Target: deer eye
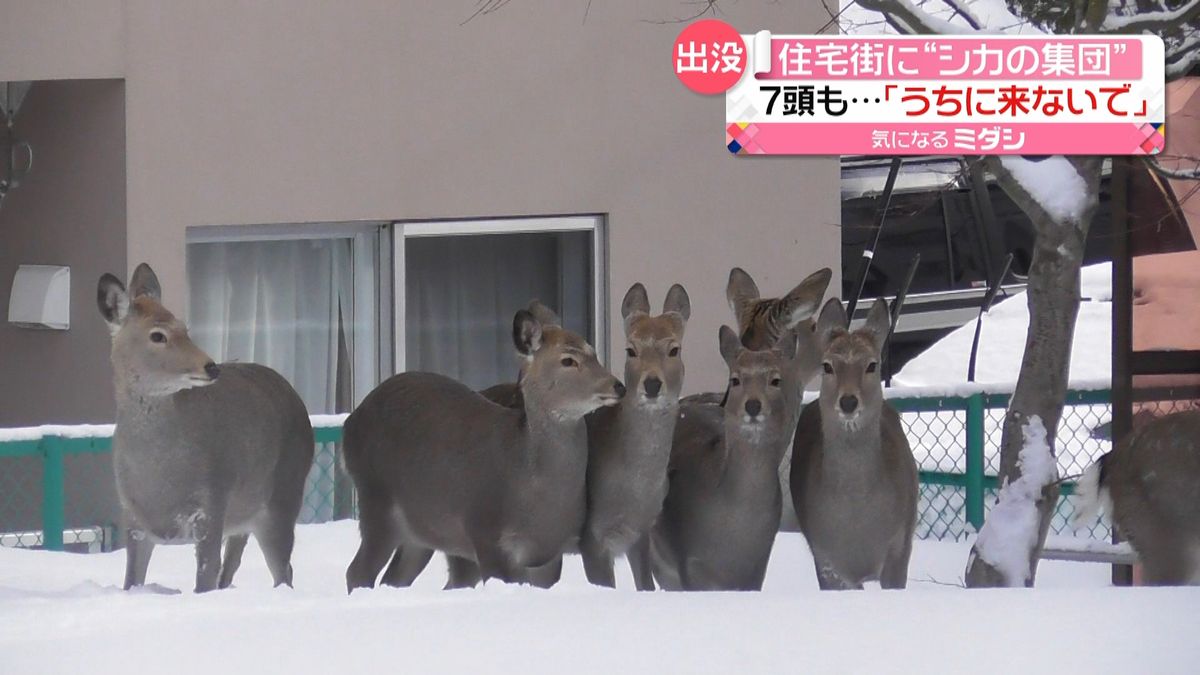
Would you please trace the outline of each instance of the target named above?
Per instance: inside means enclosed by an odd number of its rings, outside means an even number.
[[[872,373],[876,372],[877,368],[877,362],[872,361],[868,364],[866,368],[866,373]]]
[[[825,374],[833,374],[834,370],[832,364],[828,362],[823,362],[822,366]]]
[[[781,385],[781,378],[779,377],[775,377],[771,379],[770,384],[773,387],[780,387]]]
[[[733,375],[730,379],[730,384],[735,387],[740,386],[741,383],[739,377]]]
[[[570,357],[565,357],[560,360],[563,367],[576,367],[578,364],[574,358]]]
[[[167,337],[166,333],[160,330],[155,330],[150,333],[150,340],[155,343],[162,344],[167,342]]]
[[[669,354],[670,357],[677,357],[680,352],[680,348],[677,346],[675,346],[670,349]]]
[[[635,350],[631,347],[627,347],[625,351],[626,351],[627,357],[632,358],[636,358],[637,354]]]

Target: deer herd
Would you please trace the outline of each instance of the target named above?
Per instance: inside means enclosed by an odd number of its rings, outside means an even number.
[[[681,397],[685,373],[683,344],[692,306],[683,286],[671,286],[657,315],[642,284],[633,284],[620,305],[626,339],[624,380],[608,373],[585,338],[565,328],[553,310],[535,300],[514,315],[511,338],[521,361],[520,379],[479,392],[442,375],[412,371],[393,376],[374,389],[345,421],[343,463],[357,490],[361,543],[346,571],[347,589],[410,585],[439,550],[450,568],[447,588],[471,587],[491,579],[549,587],[559,581],[564,554],[580,554],[590,583],[615,587],[614,562],[625,557],[638,590],[761,590],[777,531],[800,531],[808,541],[821,589],[856,589],[873,580],[885,588],[904,588],[917,517],[918,471],[898,414],[883,398],[879,359],[892,322],[886,301],[876,301],[862,326],[853,330],[840,300],[822,301],[832,273],[822,268],[780,298],[764,299],[749,274],[737,267],[730,272],[726,294],[738,329],[722,326],[716,344],[729,370],[726,392]],[[313,433],[303,402],[284,378],[263,365],[216,363],[189,339],[186,325],[162,306],[159,282],[149,265],[141,264],[126,287],[110,273],[99,279],[98,306],[111,331],[117,414],[113,461],[127,542],[126,589],[144,584],[153,547],[161,543],[191,543],[197,548],[196,592],[230,586],[250,534],[256,537],[276,585],[291,585],[294,530],[314,450]],[[1197,429],[1190,429],[1190,447],[1168,432],[1132,438],[1158,451],[1130,454],[1124,444],[1093,471],[1094,492],[1111,494],[1117,526],[1128,534],[1159,583],[1200,582]],[[1158,459],[1190,474],[1153,477]],[[804,407],[803,391],[819,379],[820,398]],[[1146,481],[1180,496],[1146,494]]]

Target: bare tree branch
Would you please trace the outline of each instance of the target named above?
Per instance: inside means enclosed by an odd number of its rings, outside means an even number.
[[[1096,27],[1096,31],[1102,33],[1133,34],[1148,32],[1159,34],[1182,27],[1193,20],[1200,18],[1200,0],[1191,0],[1185,4],[1173,10],[1141,12],[1125,15],[1108,14]],[[1093,2],[1103,2],[1107,11],[1108,5],[1107,0],[1093,0]]]
[[[1182,165],[1190,162],[1195,164],[1192,168],[1170,167],[1164,166],[1161,162],[1159,157],[1147,157],[1145,160],[1147,164],[1156,174],[1165,178],[1189,180],[1200,180],[1200,158],[1190,157],[1182,157],[1176,158]]]
[[[908,0],[855,0],[858,5],[864,9],[881,13],[895,29],[903,33],[929,35],[972,33],[979,32],[969,27],[959,26],[933,16]]]
[[[961,17],[973,30],[983,30],[985,25],[972,10],[968,7],[968,3],[963,0],[941,0],[953,10],[956,15]]]

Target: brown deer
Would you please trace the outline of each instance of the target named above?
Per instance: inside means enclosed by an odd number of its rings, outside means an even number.
[[[583,416],[600,407],[617,405],[626,388],[599,364],[594,349],[580,336],[555,325],[545,325],[526,309],[514,316],[512,340],[524,359],[519,386],[524,405],[516,409],[495,404],[457,381],[437,374],[412,372],[395,375],[373,390],[347,420],[344,435],[344,463],[359,493],[361,546],[346,572],[347,588],[373,587],[382,568],[394,554],[397,579],[423,567],[434,549],[447,554],[451,573],[447,587],[465,587],[493,577],[508,582],[523,582],[559,560],[562,551],[578,542],[586,511],[587,431]]]
[[[1076,525],[1090,525],[1101,508],[1108,513],[1121,536],[1128,540],[1142,562],[1144,580],[1150,585],[1200,585],[1200,411],[1190,410],[1170,414],[1151,420],[1137,428],[1111,451],[1098,459],[1085,473],[1079,484],[1079,497],[1082,504],[1075,518]]]
[[[790,480],[796,515],[813,555],[821,589],[858,589],[868,580],[878,580],[884,588],[904,588],[917,516],[918,470],[897,412],[883,400],[879,364],[890,321],[887,303],[882,299],[875,302],[863,327],[850,332],[842,303],[835,298],[827,302],[818,319],[814,336],[823,356],[820,398],[804,408],[796,429]]]
[[[724,407],[701,403],[682,404],[675,430],[669,469],[669,489],[660,515],[652,530],[650,550],[654,578],[666,590],[760,590],[779,524],[782,498],[778,477],[778,466],[791,438],[787,391],[796,384],[789,380],[789,363],[794,357],[795,340],[784,338],[779,349],[755,351],[744,348],[734,330],[723,325],[719,335],[720,351],[729,368],[729,387]]]
[[[195,543],[197,556],[196,593],[230,586],[250,534],[256,536],[276,585],[291,585],[294,527],[302,502],[304,485],[314,451],[313,432],[303,403],[289,383],[275,371],[260,365],[235,363],[218,365],[189,339],[186,326],[161,304],[161,287],[152,269],[144,263],[136,268],[128,289],[114,276],[106,273],[98,282],[98,309],[110,327],[118,418],[113,443],[116,483],[127,535],[125,590],[144,584],[153,547],[159,543]]]
[[[753,278],[739,266],[730,271],[726,289],[728,303],[736,318],[740,340],[747,349],[756,350],[770,349],[790,332],[796,341],[796,355],[787,365],[790,380],[796,384],[786,393],[790,419],[790,428],[794,429],[800,412],[804,389],[820,370],[821,355],[814,338],[812,317],[820,307],[832,274],[830,268],[823,268],[811,274],[784,296],[777,298],[763,298]],[[792,503],[790,483],[791,449],[789,445],[778,469],[783,497],[782,503],[781,529],[785,531],[799,531]],[[721,394],[702,394],[684,398],[685,402],[703,402],[718,403],[725,397]]]

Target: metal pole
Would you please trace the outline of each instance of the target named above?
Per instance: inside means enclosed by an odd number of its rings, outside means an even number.
[[[965,502],[967,522],[978,531],[982,528],[984,520],[984,490],[983,486],[984,470],[983,450],[984,440],[984,402],[982,394],[977,393],[970,396],[967,401],[966,418],[966,491]]]
[[[859,300],[862,296],[874,253],[879,241],[881,232],[892,197],[896,179],[902,162],[901,157],[893,157],[882,196],[883,204],[877,215],[874,234],[871,244],[863,250],[859,272],[854,292],[849,300],[847,310],[848,321],[852,322],[855,310]]]
[[[982,316],[989,310],[1004,280],[1008,275],[1013,259],[1011,252],[1006,258],[1005,263],[999,275],[985,295],[977,317],[968,367],[967,382],[975,382],[977,352],[981,335]]]

